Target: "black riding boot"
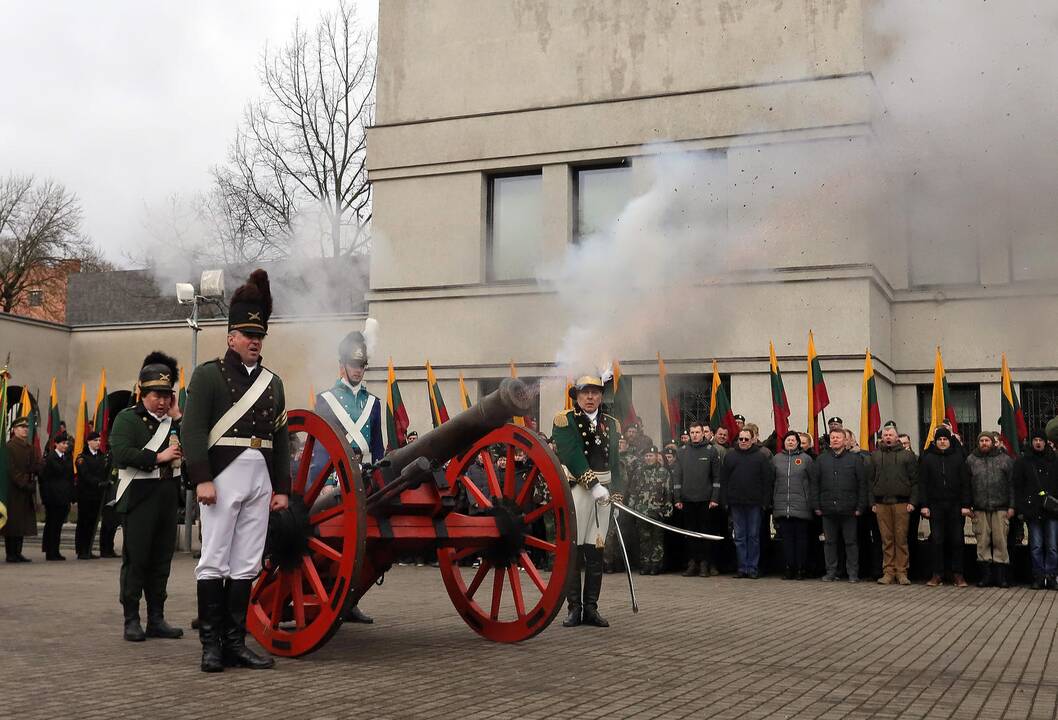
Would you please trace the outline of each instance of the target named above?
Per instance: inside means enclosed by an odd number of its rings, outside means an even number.
[[[343,619],[347,622],[366,624],[373,624],[374,620],[359,609],[357,605],[352,605],[346,612]]]
[[[996,576],[996,584],[1001,588],[1010,588],[1008,569],[1010,567],[1006,564],[996,563],[994,568]]]
[[[222,637],[225,613],[225,588],[223,579],[205,579],[197,581],[198,615],[198,630],[202,648],[201,671],[211,673],[222,672],[224,668],[222,646]]]
[[[566,589],[566,593],[568,608],[567,618],[563,621],[563,627],[574,627],[580,625],[582,621],[581,556],[582,550],[578,546],[574,552],[574,572]]]
[[[262,657],[245,646],[246,627],[245,626],[252,581],[247,579],[243,580],[229,579],[227,589],[227,610],[225,618],[223,637],[223,650],[224,664],[229,667],[244,667],[252,669],[267,669],[274,666],[274,659],[269,656]]]
[[[591,548],[586,551],[584,590],[583,624],[601,627],[609,627],[609,623],[598,613],[597,604],[600,596],[603,576],[601,551],[596,548]]]
[[[167,623],[164,617],[164,601],[155,599],[147,601],[147,617],[146,636],[154,638],[177,639],[183,637],[183,630],[178,628],[173,627]]]
[[[990,587],[992,580],[992,563],[988,561],[983,561],[978,563],[980,573],[980,577],[976,585],[981,588]]]
[[[126,641],[139,642],[144,641],[146,637],[140,622],[139,609],[139,605],[126,604],[124,607],[124,625],[123,636]]]

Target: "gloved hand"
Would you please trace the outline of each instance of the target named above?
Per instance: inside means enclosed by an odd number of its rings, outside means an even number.
[[[608,500],[610,496],[608,489],[600,483],[599,483],[591,488],[592,497],[598,502],[604,502]]]

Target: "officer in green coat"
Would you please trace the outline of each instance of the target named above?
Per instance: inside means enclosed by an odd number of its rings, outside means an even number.
[[[202,551],[196,570],[200,638],[202,649],[201,671],[217,673],[234,666],[262,669],[274,666],[274,659],[253,653],[245,644],[246,620],[252,583],[261,569],[270,511],[287,508],[290,489],[290,448],[282,379],[263,365],[261,350],[272,310],[272,300],[267,272],[258,268],[232,296],[228,320],[227,353],[196,368],[189,385],[181,438],[185,449],[188,474],[201,507]]]
[[[162,352],[152,352],[144,360],[139,375],[140,401],[133,407],[124,409],[115,417],[110,436],[112,459],[118,471],[116,510],[121,520],[123,531],[122,565],[120,575],[120,598],[124,611],[124,640],[137,642],[152,637],[176,639],[182,636],[182,630],[170,626],[163,617],[172,557],[175,549],[181,454],[178,437],[179,425],[173,384],[178,375],[176,360]],[[147,613],[146,633],[140,624],[139,605],[141,595],[146,597]]]
[[[610,518],[608,485],[615,481],[620,487],[620,472],[618,443],[621,431],[619,421],[602,411],[603,381],[597,376],[582,376],[570,390],[575,408],[558,413],[554,419],[552,437],[557,446],[557,453],[567,473],[571,486],[577,520],[577,563],[575,577],[567,588],[568,615],[563,624],[566,628],[583,624],[608,628],[608,622],[599,614],[597,605],[601,590],[603,570],[603,551]],[[582,590],[581,568],[585,571]]]

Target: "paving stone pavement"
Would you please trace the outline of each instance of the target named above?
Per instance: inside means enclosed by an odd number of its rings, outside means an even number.
[[[231,670],[210,677],[198,671],[198,637],[133,644],[121,640],[121,615],[117,600],[119,560],[44,562],[35,551],[32,565],[0,565],[0,697],[6,717],[29,718],[341,718],[755,718],[776,717],[1055,718],[1058,701],[1058,592],[860,584],[665,576],[636,578],[642,611],[632,615],[623,576],[606,576],[601,609],[614,625],[609,629],[553,627],[521,645],[500,645],[480,639],[455,614],[436,568],[395,567],[360,605],[377,619],[373,626],[344,626],[324,648],[303,660],[280,659],[274,671]],[[195,612],[192,559],[180,553],[174,562],[167,616],[185,627]]]

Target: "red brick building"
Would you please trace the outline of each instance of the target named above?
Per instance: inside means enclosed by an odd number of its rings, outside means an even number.
[[[68,276],[81,270],[81,260],[66,260],[53,265],[37,267],[30,271],[28,284],[11,310],[12,314],[40,320],[61,323],[66,323],[66,315]]]

